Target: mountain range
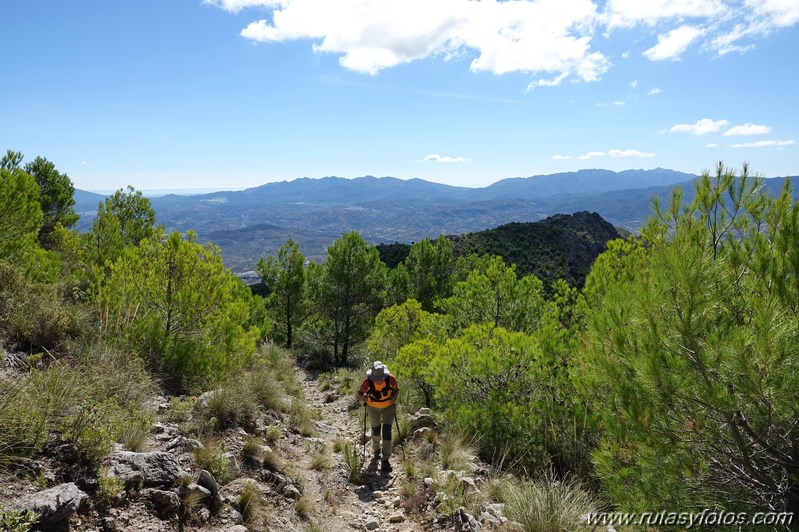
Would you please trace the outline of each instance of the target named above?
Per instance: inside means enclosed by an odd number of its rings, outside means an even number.
[[[504,179],[484,188],[456,187],[417,179],[403,180],[397,178],[368,176],[352,179],[329,177],[318,179],[303,178],[267,184],[249,189],[187,196],[173,195],[150,197],[158,222],[171,231],[194,230],[201,241],[210,241],[220,246],[227,266],[235,272],[250,271],[261,256],[274,254],[288,238],[293,238],[307,257],[316,261],[324,260],[326,247],[344,232],[356,230],[370,243],[415,242],[426,236],[455,235],[485,230],[513,222],[533,222],[557,214],[569,214],[581,211],[594,212],[617,227],[636,233],[650,213],[652,197],[669,198],[673,186],[680,185],[690,200],[696,175],[658,168],[651,170],[631,170],[616,172],[601,169]],[[103,195],[77,190],[75,210],[82,216],[77,229],[87,230]],[[786,178],[764,179],[766,188],[777,194]]]

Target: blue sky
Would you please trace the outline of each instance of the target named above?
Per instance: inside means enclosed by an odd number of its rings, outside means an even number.
[[[129,185],[142,189],[235,189],[302,177],[375,175],[422,179],[461,186],[485,186],[500,179],[590,168],[624,169],[664,167],[696,174],[720,161],[737,168],[746,160],[754,171],[769,177],[799,174],[799,115],[796,102],[799,77],[799,0],[537,0],[533,1],[437,0],[157,0],[91,2],[83,0],[4,0],[0,8],[4,79],[0,86],[0,148],[22,151],[28,160],[41,154],[70,176],[77,189],[112,190]]]

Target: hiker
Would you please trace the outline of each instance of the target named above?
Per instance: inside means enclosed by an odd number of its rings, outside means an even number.
[[[387,366],[379,361],[375,361],[366,372],[366,376],[357,393],[358,399],[363,402],[370,421],[372,432],[372,441],[375,459],[381,458],[381,472],[388,472],[392,470],[389,461],[392,450],[392,426],[396,410],[395,404],[399,391],[398,385],[395,377],[390,374]],[[382,425],[382,455],[381,452],[381,423]]]

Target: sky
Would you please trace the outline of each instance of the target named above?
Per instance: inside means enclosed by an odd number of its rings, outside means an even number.
[[[43,155],[83,190],[110,191],[130,185],[138,189],[238,189],[298,178],[381,176],[423,180],[479,188],[505,178],[600,168],[612,170],[666,168],[697,174],[721,162],[736,169],[746,162],[754,172],[767,177],[799,175],[799,0],[141,0],[135,1],[3,0],[0,6],[3,79],[0,83],[0,148],[23,152],[26,162]]]

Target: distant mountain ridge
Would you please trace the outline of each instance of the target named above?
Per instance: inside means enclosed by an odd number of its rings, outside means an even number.
[[[221,246],[226,264],[236,272],[252,270],[259,257],[274,253],[289,236],[298,242],[304,254],[313,260],[323,260],[326,246],[344,232],[356,230],[370,242],[415,242],[426,236],[435,237],[441,234],[462,234],[484,230],[512,222],[534,222],[556,214],[584,211],[596,212],[613,225],[635,232],[650,214],[650,199],[655,196],[669,198],[673,186],[680,185],[689,193],[696,175],[658,168],[651,170],[628,170],[620,172],[599,169],[501,180],[487,187],[469,188],[433,183],[419,179],[403,180],[391,177],[368,176],[352,179],[329,177],[318,179],[304,178],[268,184],[243,190],[185,196],[169,195],[150,198],[159,222],[170,231],[194,230],[201,240],[209,240]],[[87,230],[103,196],[76,191],[76,211],[82,214],[78,229]],[[769,186],[779,185],[776,180],[769,180]]]

